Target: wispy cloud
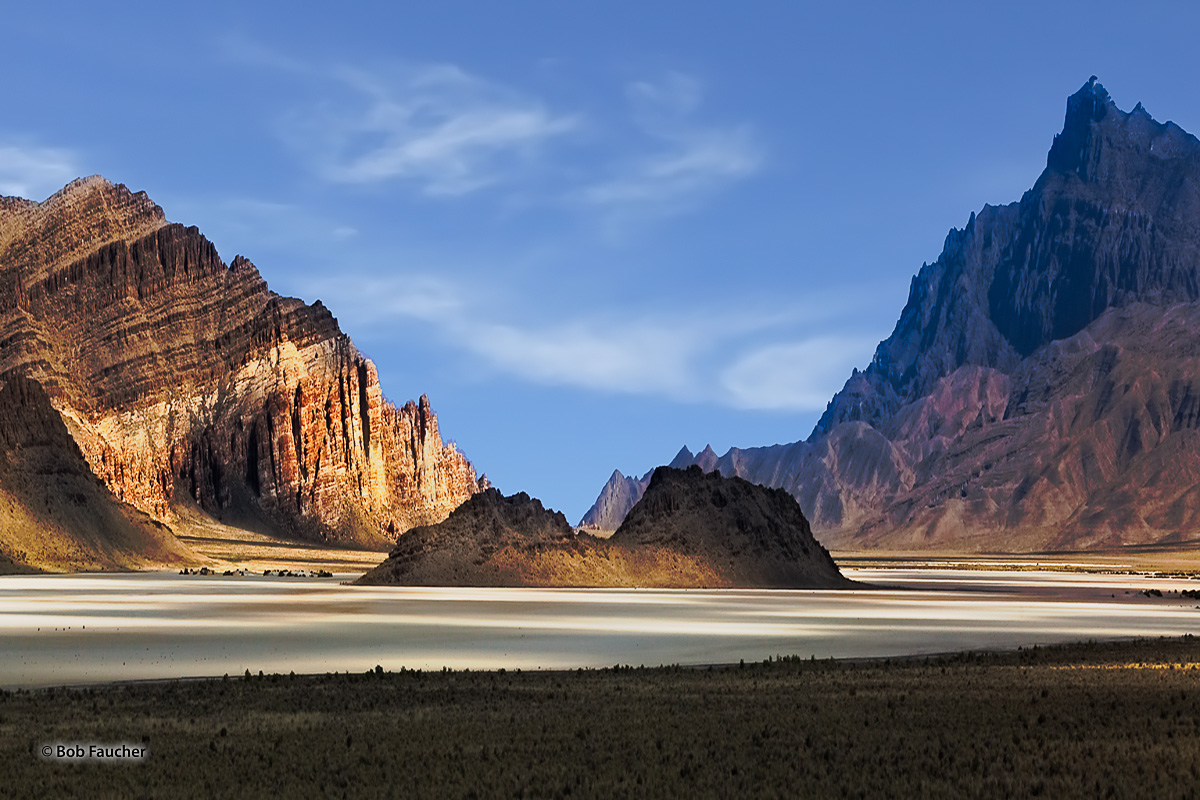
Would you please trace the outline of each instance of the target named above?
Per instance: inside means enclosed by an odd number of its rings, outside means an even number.
[[[534,161],[548,142],[575,129],[580,120],[572,115],[554,113],[539,101],[469,73],[453,65],[437,64],[399,67],[377,72],[337,67],[328,74],[341,91],[315,106],[289,115],[284,127],[285,137],[307,157],[315,170],[329,181],[351,184],[367,184],[394,181],[409,182],[430,196],[459,196],[511,179]]]
[[[645,80],[633,81],[626,86],[626,96],[632,111],[644,127],[651,128],[668,126],[694,113],[703,102],[704,88],[700,81],[692,76],[676,71],[670,71],[656,80]]]
[[[635,160],[617,175],[586,187],[580,194],[586,202],[609,207],[628,207],[632,204],[655,204],[671,211],[681,201],[693,202],[700,198],[697,193],[707,191],[719,185],[755,173],[761,164],[761,156],[748,129],[735,128],[727,130],[702,130],[677,133],[668,138],[668,147],[655,155]]]
[[[301,59],[276,49],[259,40],[236,31],[229,31],[215,39],[216,55],[225,61],[247,66],[264,67],[272,70],[310,76],[317,72],[313,62]]]
[[[471,308],[481,299],[459,286],[439,277],[413,274],[381,278],[358,274],[347,279],[310,281],[305,288],[307,293],[341,305],[355,308],[356,318],[365,323],[376,324],[397,318],[404,318],[439,324],[455,329],[460,328],[460,321],[469,317]]]
[[[859,337],[820,336],[790,342],[762,344],[762,340],[803,321],[811,325],[822,320],[820,308],[726,308],[670,314],[633,311],[575,313],[567,320],[516,320],[499,318],[508,302],[486,286],[470,287],[434,277],[413,275],[382,280],[368,278],[311,284],[305,288],[333,307],[355,307],[358,323],[382,326],[407,319],[426,323],[444,343],[476,360],[474,367],[541,385],[565,386],[614,394],[651,395],[684,402],[702,402],[747,409],[782,411],[804,411],[822,408],[856,365],[868,362],[875,341]]]
[[[631,319],[612,326],[592,319],[535,327],[491,323],[468,326],[463,341],[472,352],[483,358],[495,369],[540,384],[570,386],[613,393],[648,394],[682,399],[697,390],[693,375],[694,361],[707,342],[693,326],[682,328],[655,320]]]
[[[611,168],[609,173],[579,190],[576,196],[585,203],[601,208],[615,219],[676,213],[692,207],[713,191],[757,172],[766,160],[764,150],[750,126],[705,124],[696,118],[703,99],[703,86],[694,78],[678,73],[671,73],[658,81],[638,81],[629,86],[626,93],[636,126],[650,145],[651,152],[622,160]]]
[[[791,342],[768,344],[744,353],[721,372],[719,381],[729,405],[744,409],[780,411],[810,411],[823,409],[835,391],[840,389],[853,368],[868,359],[876,341],[859,336],[836,337],[822,335]]]
[[[428,275],[377,279],[365,278],[348,281],[309,283],[307,291],[335,307],[355,307],[358,323],[379,325],[410,318],[430,325],[437,336],[456,350],[469,354],[490,371],[542,385],[567,386],[613,393],[658,395],[681,398],[694,391],[692,362],[712,339],[711,327],[692,320],[631,316],[609,317],[599,314],[562,321],[526,321],[519,323],[496,318],[499,292],[483,287],[470,288]]]
[[[36,200],[41,200],[61,188],[69,181],[79,176],[76,154],[71,150],[20,143],[0,143],[0,194]]]
[[[623,105],[611,111],[594,102],[588,115],[553,107],[537,96],[475,74],[455,64],[436,63],[371,66],[306,62],[253,41],[228,37],[219,44],[224,57],[299,81],[296,90],[301,98],[279,126],[281,135],[315,173],[331,182],[350,185],[407,184],[426,196],[447,198],[471,195],[491,186],[512,188],[522,207],[567,206],[608,223],[670,215],[696,207],[720,189],[760,171],[766,154],[752,125],[709,121],[703,115],[704,85],[696,78],[676,72],[627,85]]]

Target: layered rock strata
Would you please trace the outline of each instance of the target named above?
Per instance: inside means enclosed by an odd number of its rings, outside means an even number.
[[[74,182],[41,204],[7,197],[0,206],[0,370],[27,375],[43,386],[88,463],[115,498],[170,524],[173,504],[184,493],[218,519],[286,536],[385,547],[409,527],[440,520],[480,488],[473,467],[453,444],[444,444],[427,398],[396,408],[384,399],[374,365],[358,352],[320,301],[311,305],[272,293],[251,262],[239,256],[227,266],[196,228],[171,223],[145,195],[95,177]]]

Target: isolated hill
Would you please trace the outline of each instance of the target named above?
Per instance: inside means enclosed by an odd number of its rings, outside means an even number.
[[[146,197],[97,176],[76,181],[42,203],[0,197],[0,373],[25,375],[42,385],[89,466],[115,498],[166,524],[179,523],[172,506],[185,495],[214,517],[282,536],[384,546],[409,527],[439,520],[479,488],[473,467],[452,445],[444,445],[427,398],[396,408],[383,398],[374,365],[356,350],[325,306],[280,296],[270,291],[251,262],[239,256],[227,266],[197,229],[167,222],[161,209]]]
[[[827,587],[850,586],[826,550],[813,537],[809,523],[795,499],[783,489],[769,489],[736,477],[725,477],[715,471],[706,473],[697,464],[686,469],[656,468],[641,500],[632,509],[608,542],[635,551],[660,548],[707,560],[734,586],[793,587]]]
[[[588,585],[584,561],[595,554],[593,536],[577,535],[561,512],[545,509],[540,501],[522,492],[506,497],[492,487],[469,498],[443,522],[411,529],[402,536],[383,563],[360,578],[357,583],[370,584],[500,586],[559,585]]]
[[[1054,139],[1044,172],[1019,202],[974,213],[964,230],[951,230],[939,259],[918,272],[892,335],[879,345],[868,368],[855,372],[832,400],[807,441],[773,447],[734,449],[704,466],[791,492],[806,510],[822,540],[830,546],[999,550],[1068,549],[1200,539],[1200,464],[1197,459],[1200,302],[1200,141],[1170,122],[1158,123],[1140,106],[1122,113],[1094,77],[1068,99],[1064,128]]]
[[[619,530],[608,541],[574,531],[561,513],[549,510],[523,492],[507,498],[491,488],[468,499],[442,523],[415,528],[403,535],[385,562],[356,581],[363,584],[500,586],[845,588],[856,584],[844,578],[826,551],[815,541],[795,500],[783,490],[771,490],[714,473],[706,475],[696,465],[687,470],[656,469],[643,496]]]

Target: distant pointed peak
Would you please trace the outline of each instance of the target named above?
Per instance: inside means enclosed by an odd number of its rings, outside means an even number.
[[[66,185],[65,190],[73,187],[86,186],[99,186],[110,187],[115,185],[102,175],[97,173],[89,176],[77,178]]]
[[[625,477],[619,469],[615,469],[609,479],[609,483],[624,481]]]
[[[717,454],[713,450],[710,444],[706,444],[705,448],[697,456],[701,456],[708,455],[714,456]]]
[[[675,468],[683,468],[692,463],[695,457],[688,447],[684,445],[668,465]]]

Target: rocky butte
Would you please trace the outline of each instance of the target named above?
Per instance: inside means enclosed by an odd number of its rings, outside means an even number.
[[[951,230],[940,257],[913,277],[909,297],[891,336],[880,343],[868,368],[854,373],[830,403],[807,440],[773,447],[734,448],[719,458],[710,450],[694,456],[685,448],[672,464],[696,463],[794,494],[824,542],[834,548],[1009,550],[1074,549],[1200,541],[1200,141],[1174,124],[1156,122],[1141,105],[1123,113],[1094,77],[1068,99],[1063,131],[1054,138],[1043,173],[1019,202],[974,213],[963,230]],[[605,519],[620,518],[610,502]]]
[[[385,562],[360,578],[357,583],[411,585],[713,588],[848,588],[860,585],[844,578],[828,553],[815,539],[795,499],[783,490],[763,488],[736,477],[727,478],[694,465],[683,471],[662,466],[654,471],[643,494],[617,531],[607,540],[574,531],[561,512],[550,511],[524,493],[505,498],[494,488],[473,496],[440,524],[415,528],[402,537]]]
[[[227,265],[197,229],[167,222],[161,209],[146,197],[96,176],[74,182],[42,203],[0,196],[0,378],[11,397],[2,400],[7,429],[17,429],[26,415],[83,486],[89,471],[105,492],[77,491],[77,502],[114,522],[87,534],[65,516],[47,531],[72,530],[81,537],[68,560],[34,547],[24,521],[43,513],[15,492],[0,543],[6,561],[53,568],[126,566],[139,561],[115,554],[143,532],[171,551],[161,532],[182,526],[181,508],[196,508],[222,521],[289,538],[386,548],[407,528],[439,521],[486,483],[453,444],[444,444],[427,397],[397,408],[384,399],[373,363],[358,352],[322,303],[309,304],[271,292],[252,263],[239,256]],[[10,431],[4,443],[9,475],[24,456]],[[135,520],[133,530],[114,520],[116,516]],[[151,547],[142,561],[161,561]]]

